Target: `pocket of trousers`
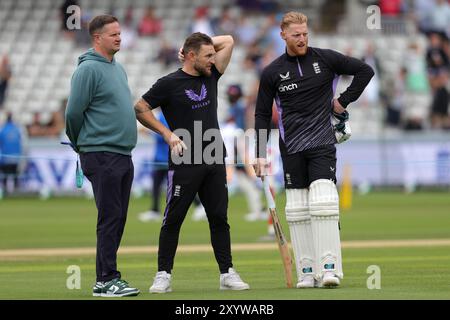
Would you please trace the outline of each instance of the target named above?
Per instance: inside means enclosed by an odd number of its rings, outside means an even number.
[[[98,158],[98,153],[96,152],[88,152],[90,153],[86,153],[80,154],[80,158],[81,168],[85,176],[88,177],[92,176],[98,170],[101,165]]]

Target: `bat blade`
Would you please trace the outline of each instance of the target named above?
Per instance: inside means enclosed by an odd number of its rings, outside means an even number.
[[[284,233],[281,226],[276,210],[273,208],[269,208],[269,212],[271,216],[273,221],[273,225],[278,246],[281,256],[283,264],[287,288],[293,288],[292,263],[292,258],[290,253],[289,246]]]

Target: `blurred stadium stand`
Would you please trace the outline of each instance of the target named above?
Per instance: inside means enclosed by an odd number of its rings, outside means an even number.
[[[306,0],[260,1],[266,5],[258,13],[238,6],[241,2],[252,3],[256,1],[202,0],[129,0],[78,0],[85,22],[95,15],[107,13],[117,16],[123,28],[130,8],[133,8],[131,25],[135,30],[148,5],[154,6],[156,16],[161,19],[163,26],[161,34],[153,37],[138,36],[133,46],[122,48],[115,58],[125,66],[134,100],[138,98],[160,77],[176,69],[176,64],[167,66],[156,59],[163,40],[178,49],[188,34],[198,6],[208,5],[210,17],[219,17],[224,7],[228,5],[237,22],[240,16],[245,16],[248,22],[259,31],[266,27],[270,14],[277,14],[293,10],[301,11],[308,15],[310,32],[309,45],[315,47],[330,48],[358,58],[363,57],[369,43],[375,46],[382,72],[376,93],[381,96],[373,103],[364,95],[350,107],[353,142],[340,147],[344,154],[342,163],[349,161],[344,153],[356,156],[367,149],[368,158],[362,161],[383,160],[386,152],[402,159],[399,163],[411,173],[421,173],[415,166],[405,167],[403,163],[408,160],[410,151],[416,140],[422,143],[416,154],[425,157],[424,150],[430,141],[435,144],[425,165],[430,170],[441,147],[447,153],[449,137],[449,131],[431,130],[429,119],[432,96],[430,89],[405,95],[402,117],[416,119],[423,122],[422,130],[416,132],[404,131],[402,126],[386,127],[386,102],[382,99],[383,92],[395,83],[400,70],[410,64],[407,56],[412,42],[418,47],[417,56],[424,60],[428,42],[426,36],[418,32],[412,19],[406,14],[382,20],[382,30],[370,30],[366,27],[367,7],[377,1],[349,0]],[[63,0],[0,0],[0,57],[5,54],[9,56],[13,75],[10,81],[6,99],[0,112],[0,124],[9,111],[13,112],[15,120],[24,126],[31,124],[35,118],[35,113],[40,113],[39,121],[44,124],[51,121],[53,113],[60,109],[62,102],[69,94],[71,76],[77,64],[77,58],[88,48],[79,42],[77,37],[69,36],[63,32],[60,14]],[[219,118],[225,119],[227,110],[226,88],[231,84],[240,84],[247,99],[249,128],[251,124],[259,75],[257,67],[244,67],[249,47],[237,42],[228,70],[219,83]],[[372,181],[376,184],[403,184],[405,179],[392,177],[388,182],[384,180],[396,173],[402,175],[398,165],[391,170],[382,170]],[[29,139],[30,145],[39,146],[43,142],[52,144],[53,148],[60,143],[54,139]],[[344,91],[351,78],[342,78],[338,86],[337,93]],[[354,176],[367,175],[367,167],[361,166]],[[395,153],[404,141],[407,145],[401,156]],[[424,179],[418,178],[419,184],[422,180],[433,184],[436,178]],[[263,64],[270,62],[276,55],[265,60]],[[446,178],[450,168],[444,167]],[[31,153],[37,157],[41,157],[41,153]],[[352,152],[346,148],[354,148]]]
[[[68,96],[71,75],[76,65],[77,58],[86,48],[77,46],[75,41],[62,35],[59,12],[63,1],[45,0],[1,0],[0,5],[0,53],[8,53],[11,60],[13,75],[3,109],[13,111],[17,119],[24,125],[31,123],[34,112],[40,111],[42,122],[49,121],[51,113],[58,109],[63,99]],[[137,24],[149,3],[155,7],[156,15],[162,19],[164,27],[161,35],[153,38],[139,37],[134,48],[124,49],[117,55],[117,59],[123,63],[128,73],[130,86],[135,99],[144,93],[153,82],[168,71],[158,62],[153,59],[157,54],[161,38],[168,39],[179,48],[188,32],[188,28],[197,6],[206,4],[210,5],[210,15],[218,15],[224,5],[229,4],[228,0],[200,1],[166,0],[137,0],[133,1],[99,0],[95,1],[83,0],[78,2],[82,11],[89,12],[90,16],[103,13],[114,13],[122,22],[130,4],[133,8],[133,25]],[[359,2],[351,1],[343,6],[348,6],[348,19],[342,19],[337,24],[338,34],[322,34],[318,31],[311,32],[310,45],[346,52],[351,48],[353,56],[361,57],[369,40],[373,42],[382,56],[382,69],[392,75],[396,74],[402,65],[402,57],[410,41],[409,34],[405,33],[406,28],[399,28],[400,33],[386,34],[374,31],[371,36],[363,34],[366,16],[365,9]],[[250,92],[258,76],[255,71],[249,70],[243,73],[241,68],[245,54],[245,48],[237,45],[229,70],[221,82],[221,99],[224,99],[224,90],[230,83],[242,83],[245,92]],[[371,106],[368,118],[367,108],[351,108],[352,122],[355,134],[373,135],[378,133],[382,125],[383,110],[379,105]],[[280,1],[279,12],[291,9],[303,10],[309,17],[314,30],[320,25],[323,6],[328,1]],[[427,116],[430,95],[426,93],[417,97],[413,112],[423,118]],[[422,51],[426,48],[426,37],[412,35]],[[250,19],[259,26],[263,24],[264,15],[255,15]],[[355,34],[355,25],[359,25],[360,34]]]

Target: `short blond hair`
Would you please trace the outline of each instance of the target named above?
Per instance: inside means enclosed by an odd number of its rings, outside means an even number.
[[[307,23],[308,18],[307,17],[307,16],[300,12],[296,12],[292,11],[285,14],[282,19],[281,22],[280,26],[283,31],[286,28],[291,24],[300,24]]]

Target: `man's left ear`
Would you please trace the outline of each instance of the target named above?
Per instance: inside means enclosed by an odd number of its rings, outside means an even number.
[[[196,56],[195,52],[192,50],[188,52],[188,55],[190,59],[194,60]]]

